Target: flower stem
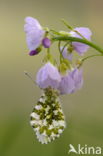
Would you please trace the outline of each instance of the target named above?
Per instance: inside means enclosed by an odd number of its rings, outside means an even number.
[[[98,56],[103,56],[103,54],[94,54],[96,55],[91,55],[86,57],[81,60],[82,62],[82,63],[86,60],[93,57]]]
[[[62,54],[65,48],[70,42],[71,41],[67,42],[66,43],[63,47],[61,51]]]
[[[61,19],[61,20],[66,27],[71,30],[73,30],[73,28],[63,19]]]
[[[81,66],[81,64],[82,66],[85,61],[86,60],[93,57],[98,56],[103,56],[103,54],[93,54],[95,55],[90,55],[86,57],[84,57],[84,58],[80,60],[80,63],[78,67],[79,69]]]
[[[63,55],[62,55],[60,47],[61,47],[60,44],[61,46],[61,41],[58,42],[58,47],[60,55],[60,64],[62,61]]]
[[[56,36],[58,37],[53,37],[53,40],[58,41],[67,41],[78,42],[83,43],[95,49],[102,54],[103,54],[103,49],[97,45],[93,43],[90,41],[83,39],[74,37],[66,36]]]
[[[87,39],[80,33],[67,23],[68,22],[63,19],[61,20],[67,28],[74,32],[75,32],[84,39]]]

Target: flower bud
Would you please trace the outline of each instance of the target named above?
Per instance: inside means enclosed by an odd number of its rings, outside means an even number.
[[[51,43],[50,39],[46,38],[45,37],[42,41],[42,45],[46,48],[49,48],[51,45]]]
[[[38,54],[38,51],[37,50],[33,50],[28,53],[30,54],[28,55],[33,56]]]

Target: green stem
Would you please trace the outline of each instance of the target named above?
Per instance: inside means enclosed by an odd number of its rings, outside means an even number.
[[[61,19],[61,20],[68,29],[73,30],[73,28],[63,19]]]
[[[62,54],[65,48],[70,42],[70,41],[66,43],[63,47],[61,51]]]
[[[47,53],[49,56],[50,52],[50,48],[47,48]]]
[[[96,55],[91,55],[86,57],[82,59],[82,63],[86,60],[93,57],[98,56],[103,56],[103,54],[94,54]]]
[[[53,40],[58,41],[67,41],[78,42],[83,43],[95,49],[102,54],[103,54],[103,49],[99,47],[99,46],[95,44],[90,41],[83,39],[74,37],[66,36],[56,36],[58,37],[53,37]]]
[[[60,64],[62,61],[63,55],[62,55],[60,47],[61,47],[61,41],[58,42],[58,47],[60,55]]]
[[[82,60],[81,58],[81,62],[78,67],[79,69],[81,66],[84,62],[86,60],[93,57],[98,56],[103,56],[103,54],[96,54],[94,55],[90,55],[86,57],[85,56]]]
[[[86,39],[84,36],[72,27],[63,19],[61,21],[63,22],[66,27],[72,31],[76,32],[76,33],[84,39]]]

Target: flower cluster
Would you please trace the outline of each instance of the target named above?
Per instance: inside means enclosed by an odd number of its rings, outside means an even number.
[[[60,94],[69,94],[74,92],[81,88],[83,84],[82,69],[75,68],[71,70],[67,70],[65,75],[60,74],[60,73],[56,67],[52,64],[49,62],[48,62],[38,71],[36,81],[39,87],[43,89],[49,88],[50,87],[59,91]]]
[[[43,144],[46,144],[50,142],[56,138],[60,136],[66,126],[65,119],[61,106],[59,98],[60,95],[71,94],[77,91],[82,88],[83,84],[83,69],[82,67],[83,61],[90,57],[82,58],[87,50],[88,50],[89,46],[93,47],[102,53],[103,53],[101,49],[99,47],[95,46],[91,42],[91,37],[92,33],[89,28],[83,27],[71,28],[73,27],[69,26],[65,21],[64,24],[71,30],[67,32],[65,31],[60,31],[58,32],[41,26],[37,19],[35,19],[31,17],[26,17],[25,21],[26,23],[24,26],[24,30],[26,34],[26,39],[29,51],[29,55],[31,56],[36,55],[46,50],[46,52],[43,60],[44,64],[39,70],[37,73],[36,79],[36,83],[43,92],[42,96],[40,98],[34,108],[30,116],[30,123],[37,136],[38,140]],[[50,51],[50,50],[54,42],[58,43],[59,59],[59,64],[58,62],[56,58],[55,59]],[[76,55],[77,57],[78,58],[74,59]],[[58,56],[54,54],[56,57]]]

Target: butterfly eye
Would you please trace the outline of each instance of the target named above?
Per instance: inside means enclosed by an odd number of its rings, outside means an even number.
[[[49,89],[45,89],[44,92],[38,101],[31,114],[30,115],[30,123],[32,127],[36,134],[37,138],[42,144],[46,144],[54,140],[60,136],[64,129],[66,125],[65,120],[65,118],[63,112],[61,108],[61,106],[58,94],[56,93],[58,92],[52,89],[48,88]]]

